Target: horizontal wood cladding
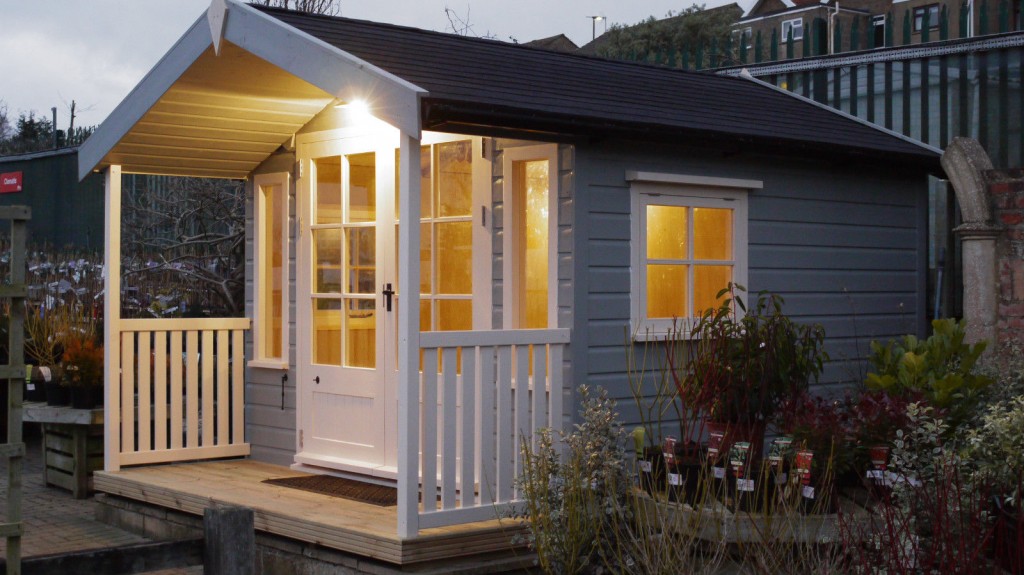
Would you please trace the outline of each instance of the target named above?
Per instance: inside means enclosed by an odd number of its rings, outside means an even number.
[[[864,171],[854,166],[820,165],[783,155],[731,156],[695,148],[642,148],[627,144],[598,143],[577,148],[576,274],[575,299],[577,310],[572,343],[577,352],[577,382],[604,386],[620,401],[619,410],[628,424],[638,424],[640,415],[627,383],[625,334],[630,323],[630,189],[625,175],[628,170],[763,181],[763,188],[749,192],[748,285],[750,295],[764,289],[784,296],[784,311],[798,321],[820,323],[826,330],[826,347],[833,359],[820,380],[822,388],[855,382],[863,376],[870,339],[885,340],[906,333],[916,333],[924,323],[924,274],[926,242],[926,175]],[[634,344],[635,361],[650,370],[658,364],[658,345]]]

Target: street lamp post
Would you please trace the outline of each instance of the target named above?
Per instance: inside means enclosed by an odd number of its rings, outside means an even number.
[[[604,16],[598,15],[593,16],[586,16],[592,20],[592,40],[596,39],[596,21],[606,21]],[[607,26],[605,22],[605,31]]]

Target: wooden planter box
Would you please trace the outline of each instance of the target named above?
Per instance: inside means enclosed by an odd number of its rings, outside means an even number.
[[[26,403],[24,415],[25,422],[37,422],[41,424],[43,437],[42,445],[44,462],[43,476],[45,484],[67,489],[78,499],[86,498],[93,492],[92,473],[103,468],[103,409],[83,410]]]

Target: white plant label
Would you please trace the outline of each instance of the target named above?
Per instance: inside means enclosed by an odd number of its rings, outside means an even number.
[[[676,474],[670,473],[668,476],[668,484],[675,486],[681,486],[683,483],[681,474]]]
[[[45,366],[40,366],[39,368],[40,372],[43,376],[45,382],[51,382],[52,376],[50,368]]]
[[[755,490],[754,481],[753,479],[738,479],[737,482],[737,488],[739,491],[752,492]]]
[[[723,467],[715,467],[713,468],[714,478],[719,479],[724,479],[725,477],[725,468]]]
[[[803,486],[802,494],[804,498],[813,499],[815,498],[815,491],[814,487],[810,486]]]
[[[652,472],[652,465],[650,461],[640,461],[640,468],[643,472],[650,473]]]

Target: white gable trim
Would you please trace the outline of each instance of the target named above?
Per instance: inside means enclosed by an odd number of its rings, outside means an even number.
[[[270,16],[236,0],[214,0],[213,9],[220,3],[227,7],[227,13],[207,10],[189,29],[185,34],[115,109],[79,149],[79,179],[85,179],[189,68],[212,44],[211,14],[223,28],[223,38],[258,57],[344,101],[367,100],[374,115],[416,138],[420,136],[419,100],[427,91],[322,41],[284,24]]]
[[[147,112],[174,83],[211,44],[209,29],[205,12],[185,34],[113,111],[79,148],[78,163],[78,175],[80,180],[84,179]]]
[[[236,0],[226,0],[229,7],[224,38],[236,45],[344,101],[365,100],[369,102],[374,115],[408,134],[420,138],[419,99],[428,92],[421,88],[304,32],[285,25],[271,16]]]

